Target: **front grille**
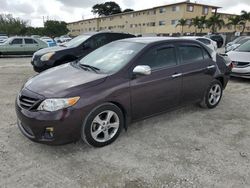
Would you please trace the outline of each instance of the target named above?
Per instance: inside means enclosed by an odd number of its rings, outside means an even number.
[[[30,109],[34,108],[37,104],[38,106],[39,99],[32,98],[22,95],[19,97],[20,106],[25,109]]]
[[[234,62],[232,63],[236,66],[234,67],[243,68],[249,66],[250,66],[250,63],[248,62]]]

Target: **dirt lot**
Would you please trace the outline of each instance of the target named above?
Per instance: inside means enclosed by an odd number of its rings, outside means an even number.
[[[250,81],[242,79],[231,79],[220,105],[214,110],[201,109],[195,105],[187,107],[140,122],[130,125],[127,133],[123,132],[115,143],[109,146],[99,149],[92,148],[81,142],[64,146],[52,147],[31,142],[21,134],[16,125],[16,117],[14,107],[15,96],[24,82],[31,76],[35,74],[30,65],[30,58],[0,58],[0,65],[0,155],[0,187],[126,187],[130,188],[139,187],[229,187],[250,187]]]

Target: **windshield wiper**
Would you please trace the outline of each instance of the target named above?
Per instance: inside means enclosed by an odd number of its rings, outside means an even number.
[[[79,63],[79,64],[81,67],[90,69],[95,72],[97,73],[100,72],[100,69],[96,67],[89,65]]]

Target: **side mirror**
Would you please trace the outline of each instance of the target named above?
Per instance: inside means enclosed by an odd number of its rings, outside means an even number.
[[[139,65],[135,67],[133,71],[133,74],[136,75],[145,75],[143,76],[151,75],[151,68],[149,66],[145,65]]]

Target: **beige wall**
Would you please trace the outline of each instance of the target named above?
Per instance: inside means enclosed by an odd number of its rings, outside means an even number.
[[[125,32],[135,34],[145,34],[149,33],[164,34],[181,33],[181,26],[176,27],[176,24],[172,23],[174,19],[178,23],[178,20],[182,18],[191,20],[193,18],[197,16],[204,16],[204,7],[208,7],[207,18],[213,14],[213,7],[196,4],[181,3],[183,4],[170,5],[139,11],[132,12],[109,16],[107,17],[103,17],[86,20],[81,21],[67,24],[70,31],[70,35],[76,36],[83,33],[88,32],[99,30],[109,30],[119,32]],[[195,27],[184,26],[184,33],[191,33],[195,32]],[[233,32],[233,27],[229,27],[225,26],[218,32]],[[227,24],[229,15],[223,14],[223,18]],[[187,6],[192,5],[192,11],[187,11]],[[249,23],[245,31],[250,31]],[[203,32],[210,32],[206,28]],[[173,11],[173,7],[176,7],[176,11]],[[161,21],[162,25],[159,25]]]

